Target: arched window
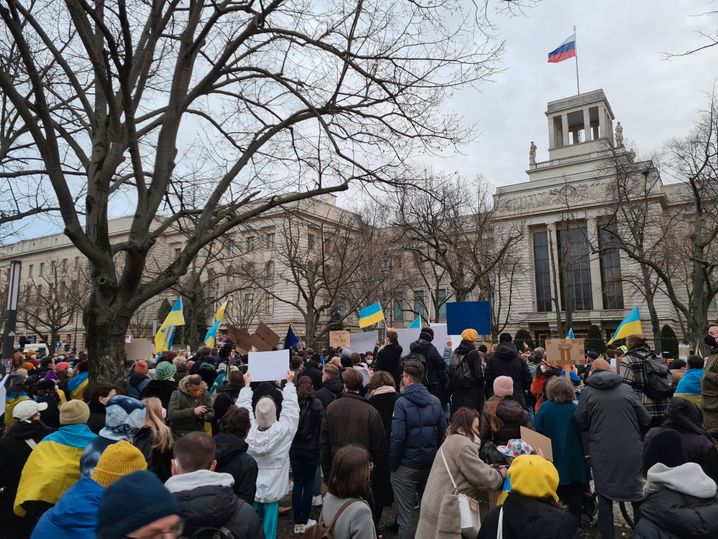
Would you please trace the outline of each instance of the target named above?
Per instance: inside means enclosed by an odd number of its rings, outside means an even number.
[[[273,279],[275,274],[275,265],[273,261],[269,261],[265,266],[265,277],[268,279]]]

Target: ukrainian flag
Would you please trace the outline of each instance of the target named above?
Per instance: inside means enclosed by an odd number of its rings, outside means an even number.
[[[612,344],[615,340],[622,339],[631,335],[643,335],[639,311],[638,307],[634,307],[624,318],[618,327],[614,334],[607,344]]]
[[[379,322],[384,320],[384,316],[379,302],[376,303],[364,308],[359,311],[359,327],[364,328],[378,323]]]
[[[417,329],[421,328],[421,316],[417,316],[415,320],[410,323],[407,327],[407,328],[412,329]]]
[[[216,335],[223,320],[225,311],[229,302],[225,301],[219,308],[216,313],[214,319],[214,323],[208,330],[205,336],[204,345],[211,348],[215,347],[216,343]]]
[[[183,314],[183,305],[181,295],[175,302],[167,316],[158,330],[155,339],[155,352],[157,353],[169,350],[171,346],[171,342],[174,336],[174,327],[185,325],[185,322]]]

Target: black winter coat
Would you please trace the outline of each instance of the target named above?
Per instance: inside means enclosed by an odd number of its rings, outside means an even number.
[[[216,445],[217,472],[227,473],[233,476],[235,482],[233,488],[235,495],[249,504],[253,504],[256,492],[256,483],[258,471],[258,466],[254,458],[247,454],[248,445],[243,439],[236,435],[229,433],[219,433],[214,438]]]
[[[531,428],[532,424],[528,412],[516,401],[510,397],[505,397],[498,405],[496,409],[496,416],[501,420],[502,424],[501,428],[494,433],[491,428],[490,421],[484,412],[481,417],[480,426],[480,438],[482,441],[489,440],[493,441],[496,445],[504,445],[511,439],[516,439],[520,438],[520,426]]]
[[[181,513],[185,526],[185,534],[190,535],[199,528],[206,527],[220,528],[225,527],[229,529],[235,539],[250,539],[265,538],[261,522],[253,507],[244,501],[237,498],[230,487],[214,485],[208,485],[185,491],[175,492],[174,495],[181,507]]]
[[[410,354],[422,354],[426,361],[428,367],[427,378],[429,383],[427,388],[431,394],[437,397],[441,402],[443,406],[448,400],[448,377],[446,364],[442,356],[431,342],[420,339],[410,344]]]
[[[708,498],[698,498],[667,489],[662,489],[648,495],[640,505],[640,513],[641,517],[636,524],[634,535],[634,539],[686,539],[713,538],[718,537],[718,497]]]
[[[41,412],[40,411],[41,422],[51,429],[60,429],[58,398],[53,394],[47,395],[36,397],[36,402],[40,403],[44,402],[48,405],[47,409]]]
[[[526,407],[525,391],[529,391],[532,383],[532,376],[527,363],[519,356],[515,343],[500,343],[496,348],[493,354],[488,357],[485,372],[485,378],[486,396],[490,398],[493,394],[493,384],[495,379],[500,376],[507,376],[513,378],[514,390],[514,398],[522,407]]]
[[[260,382],[258,383],[252,383],[251,387],[253,391],[252,396],[252,408],[255,409],[257,404],[262,397],[267,396],[272,397],[275,403],[276,408],[277,420],[279,419],[282,407],[283,395],[282,391],[272,382]]]
[[[296,378],[296,383],[303,376],[307,376],[312,380],[312,384],[315,391],[319,391],[322,387],[322,370],[310,363],[307,363],[304,369],[300,374],[300,376]]]
[[[579,520],[567,510],[558,508],[545,501],[520,495],[515,492],[510,492],[503,505],[503,539],[580,539],[585,537],[579,526]],[[500,507],[494,507],[483,520],[477,539],[494,539],[497,535]]]
[[[341,396],[343,392],[343,384],[340,378],[329,378],[323,384],[322,389],[317,392],[316,396],[321,402],[325,409],[335,400]]]
[[[142,452],[148,465],[148,470],[156,474],[163,483],[172,475],[171,470],[172,450],[171,446],[163,451],[152,447],[152,432],[150,427],[144,426],[135,435],[132,440],[132,444]]]
[[[382,498],[386,505],[390,504],[393,500],[391,483],[390,482],[389,455],[388,443],[386,449],[379,459],[374,464],[373,480],[372,482],[374,489],[382,494]],[[399,392],[391,392],[371,396],[366,400],[379,412],[386,435],[388,441],[390,437],[392,420],[395,404],[399,396]]]
[[[401,359],[403,351],[402,347],[397,343],[389,343],[379,349],[376,355],[376,360],[374,364],[374,371],[385,371],[390,373],[394,379],[397,392],[400,387],[402,370],[401,363]]]
[[[321,426],[325,411],[322,402],[317,398],[299,400],[299,424],[290,449],[290,455],[319,458],[319,445]]]
[[[167,409],[169,405],[170,399],[173,391],[177,390],[177,383],[173,380],[151,380],[143,390],[140,395],[141,399],[154,397],[159,399],[162,403],[163,408]]]
[[[106,406],[98,402],[89,402],[90,414],[87,424],[91,431],[96,434],[99,434],[100,430],[105,426],[106,418]]]
[[[467,362],[474,378],[469,387],[460,387],[456,385],[450,380],[452,389],[452,414],[461,407],[465,407],[473,409],[481,413],[483,409],[485,401],[484,382],[484,375],[481,363],[481,355],[475,348],[474,343],[462,341],[455,351],[455,353],[464,356],[462,361]]]

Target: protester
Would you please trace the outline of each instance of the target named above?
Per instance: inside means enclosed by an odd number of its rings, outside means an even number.
[[[216,445],[216,456],[217,464],[216,471],[230,474],[234,479],[234,492],[238,498],[243,500],[250,504],[254,504],[258,471],[257,463],[253,457],[248,454],[249,445],[245,441],[251,426],[249,413],[246,409],[232,405],[223,415],[219,427],[220,431],[214,438]]]
[[[156,365],[155,370],[156,380],[150,380],[140,392],[141,399],[156,397],[160,400],[163,408],[167,409],[173,392],[177,390],[177,382],[174,380],[177,370],[176,366],[170,361],[161,361]],[[139,385],[143,385],[141,381]]]
[[[658,427],[651,428],[646,435],[643,442],[644,459],[643,470],[645,474],[650,466],[646,453],[651,450],[655,436],[667,430],[675,431],[680,437],[682,441],[682,447],[686,457],[685,462],[694,462],[700,465],[705,473],[715,481],[718,481],[718,451],[710,435],[701,428],[701,413],[699,408],[691,402],[681,398],[675,397],[670,400],[665,421]]]
[[[673,539],[718,537],[718,500],[715,481],[705,474],[698,464],[688,461],[683,449],[683,439],[676,431],[664,430],[653,437],[652,448],[645,456],[644,464],[648,466],[647,480],[643,488],[643,498],[639,511],[640,517],[636,523],[634,537],[638,539],[669,538]]]
[[[177,390],[172,393],[168,409],[168,421],[172,429],[173,437],[176,440],[189,432],[204,431],[204,422],[213,420],[214,415],[211,400],[207,389],[207,385],[198,374],[192,374],[180,380]]]
[[[69,394],[69,398],[80,400],[83,398],[83,394],[89,383],[89,362],[85,359],[75,365],[73,374],[67,383],[67,389]]]
[[[299,423],[289,453],[293,482],[292,504],[294,520],[294,534],[304,533],[306,527],[315,524],[309,518],[311,510],[315,479],[315,474],[319,465],[320,455],[319,442],[321,426],[324,415],[324,408],[320,400],[315,397],[316,393],[311,378],[304,376],[299,379],[297,390],[299,409]]]
[[[47,404],[26,400],[17,404],[13,409],[13,415],[14,423],[6,429],[5,434],[0,440],[0,520],[3,524],[3,530],[8,537],[19,538],[28,537],[32,530],[33,521],[29,519],[19,518],[13,513],[13,504],[18,488],[23,468],[31,452],[43,438],[53,431],[40,422],[41,414]]]
[[[641,498],[641,469],[642,451],[641,432],[649,427],[651,418],[636,392],[624,382],[621,376],[610,371],[610,366],[604,359],[596,359],[592,365],[592,372],[582,393],[576,411],[576,420],[579,430],[588,432],[589,442],[588,448],[599,508],[598,524],[602,539],[614,538],[613,501],[633,502],[636,515],[636,504]]]
[[[689,355],[687,361],[688,368],[677,384],[674,396],[682,398],[690,401],[698,407],[702,407],[702,399],[701,384],[704,374],[704,359],[696,355]]]
[[[376,360],[374,364],[374,372],[383,371],[388,372],[392,377],[395,382],[397,392],[399,389],[402,371],[401,364],[401,359],[403,350],[401,346],[398,342],[398,334],[394,328],[388,328],[385,332],[385,344],[379,348],[376,354]]]
[[[129,537],[140,539],[150,539],[154,538],[171,539],[178,539],[182,529],[181,510],[177,500],[157,478],[154,474],[146,471],[138,471],[119,479],[106,490],[97,517],[96,539],[125,539]]]
[[[60,406],[60,429],[44,437],[32,451],[23,468],[13,508],[16,515],[35,521],[48,509],[57,502],[68,489],[80,479],[80,459],[85,448],[96,436],[86,425],[89,415],[89,407],[82,401],[74,399]]]
[[[349,443],[338,450],[333,460],[327,483],[327,491],[319,521],[329,527],[333,523],[330,530],[331,536],[336,539],[373,539],[377,537],[371,510],[366,500],[370,492],[371,473],[373,465],[368,452],[364,447]]]
[[[577,427],[575,417],[576,407],[574,403],[575,391],[573,384],[563,377],[558,377],[550,380],[546,388],[547,399],[536,414],[533,424],[535,430],[551,439],[551,444],[553,456],[553,463],[559,474],[559,485],[557,489],[557,494],[562,503],[567,505],[569,510],[577,519],[581,519],[581,514],[583,494],[589,482],[589,476],[585,461],[585,456],[582,439]]]
[[[446,438],[433,461],[421,502],[420,516],[416,536],[423,537],[461,538],[461,521],[458,503],[445,503],[446,496],[453,493],[461,493],[475,499],[479,491],[488,490],[498,491],[502,486],[506,474],[503,468],[498,470],[484,463],[478,456],[478,449],[480,444],[479,431],[479,412],[472,408],[460,408],[453,414],[451,423],[448,428]]]
[[[4,422],[6,428],[13,424],[13,408],[19,403],[26,400],[30,400],[27,388],[27,383],[28,373],[26,369],[22,368],[17,370],[9,377],[6,392],[4,415],[5,413]]]
[[[120,441],[104,451],[90,477],[82,478],[64,494],[57,504],[43,514],[33,532],[32,539],[50,538],[55,539],[94,539],[98,512],[106,489],[122,477],[135,471],[146,470],[147,464],[140,451],[126,441]]]
[[[322,388],[318,390],[316,396],[322,403],[325,409],[335,400],[342,395],[344,388],[342,381],[339,375],[340,373],[339,369],[335,365],[329,364],[324,366]]]
[[[217,394],[213,403],[213,407],[215,416],[214,420],[217,426],[218,426],[223,416],[229,408],[235,404],[239,396],[240,391],[244,386],[244,379],[242,373],[235,367],[232,368],[235,370],[230,370],[226,382],[217,388]]]
[[[540,455],[521,455],[514,459],[509,469],[508,474],[512,489],[502,506],[493,508],[484,519],[477,539],[493,539],[499,536],[499,524],[502,524],[500,532],[503,539],[579,539],[585,537],[579,526],[579,520],[559,504],[556,492],[559,482],[559,475],[553,464]]]
[[[283,390],[283,408],[277,420],[275,401],[269,397],[262,397],[256,405],[256,417],[251,405],[252,398],[251,379],[250,374],[245,374],[245,386],[240,393],[237,405],[246,409],[250,416],[251,426],[246,440],[249,447],[248,454],[256,460],[258,467],[257,486],[254,506],[261,519],[265,537],[271,539],[276,538],[279,512],[279,502],[289,490],[289,453],[293,438],[297,431],[299,419],[299,408],[296,390],[293,383],[294,373],[290,370],[287,374],[287,382]]]
[[[319,354],[311,354],[303,370],[300,374],[298,380],[305,376],[309,377],[311,380],[315,391],[319,391],[322,387],[322,382],[323,374],[321,368],[321,358]]]
[[[460,408],[465,407],[471,408],[481,413],[484,406],[485,397],[484,378],[481,355],[476,348],[476,342],[479,336],[475,329],[465,329],[461,335],[461,342],[451,356],[451,362],[449,370],[449,380],[452,388],[451,405],[452,414]]]
[[[432,395],[436,396],[441,402],[443,407],[447,405],[448,401],[448,396],[446,390],[448,383],[447,367],[442,355],[432,343],[434,336],[434,330],[430,327],[423,327],[420,332],[419,340],[410,344],[410,354],[404,358],[404,361],[415,360],[419,361],[423,366],[425,370],[423,383]]]
[[[493,380],[493,394],[486,403],[481,418],[480,437],[483,442],[490,441],[497,445],[506,445],[510,439],[516,439],[521,438],[520,431],[521,426],[531,428],[532,424],[528,412],[513,398],[516,394],[514,387],[514,380],[508,376],[499,376]]]
[[[526,407],[525,391],[529,391],[532,380],[530,371],[527,362],[520,357],[510,334],[502,333],[499,337],[499,343],[492,354],[487,359],[485,370],[485,385],[488,398],[493,395],[494,381],[501,376],[506,376],[511,378],[513,382],[513,398],[522,408]]]
[[[143,425],[132,438],[132,443],[140,449],[148,464],[148,470],[156,474],[161,481],[166,481],[171,475],[172,442],[173,443],[171,429],[164,423],[162,403],[158,398],[151,397],[142,400],[145,406],[145,416]]]
[[[180,505],[185,528],[185,534],[191,537],[197,531],[204,528],[206,533],[211,529],[215,532],[225,529],[229,531],[234,539],[252,539],[264,537],[262,530],[260,519],[250,505],[236,497],[232,489],[235,480],[230,474],[216,472],[215,443],[209,435],[203,432],[191,432],[179,439],[173,447],[172,475],[164,485],[176,498]]]
[[[624,382],[630,386],[639,395],[641,402],[651,417],[651,426],[657,426],[661,424],[664,418],[668,404],[669,396],[658,398],[652,398],[648,395],[651,391],[648,379],[648,361],[662,361],[648,346],[642,336],[636,335],[631,335],[626,338],[626,342],[629,349],[620,362],[619,372]]]
[[[547,361],[542,361],[537,367],[535,377],[532,382],[529,391],[535,402],[534,407],[534,413],[538,413],[539,409],[546,398],[546,386],[549,380],[553,378],[562,376],[562,371],[561,367],[550,365]]]
[[[96,434],[105,426],[106,418],[106,406],[109,400],[117,394],[116,390],[112,384],[99,382],[95,382],[86,388],[83,398],[88,404],[90,411],[90,417],[87,423],[90,430]]]
[[[110,445],[123,440],[132,441],[133,436],[144,426],[146,412],[144,403],[134,398],[121,395],[117,395],[108,401],[105,427],[100,431],[99,435],[88,444],[83,453],[80,462],[81,477],[89,477],[103,452]]]
[[[396,402],[391,429],[389,451],[392,490],[394,495],[394,508],[399,529],[399,537],[403,539],[413,538],[415,531],[413,512],[416,497],[426,482],[437,451],[442,442],[447,425],[441,403],[421,382],[424,377],[424,367],[419,361],[406,361],[402,378],[403,393]]]
[[[45,404],[45,408],[41,412],[41,420],[44,425],[53,429],[57,429],[60,427],[59,420],[59,398],[56,392],[56,386],[54,381],[50,380],[41,380],[34,387],[35,396],[34,401]]]

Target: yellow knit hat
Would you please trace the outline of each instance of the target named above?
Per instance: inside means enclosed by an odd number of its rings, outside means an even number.
[[[554,465],[549,461],[543,457],[538,455],[522,455],[517,457],[512,461],[508,471],[508,475],[510,479],[511,489],[519,494],[529,497],[542,499],[551,496],[558,502],[556,491],[559,484],[559,475]]]
[[[126,441],[120,441],[110,445],[103,451],[97,464],[91,475],[92,479],[105,488],[107,488],[120,478],[133,472],[147,469],[147,463],[141,451]]]
[[[471,328],[466,328],[461,334],[461,339],[470,342],[475,342],[479,337],[478,333],[476,330]]]

